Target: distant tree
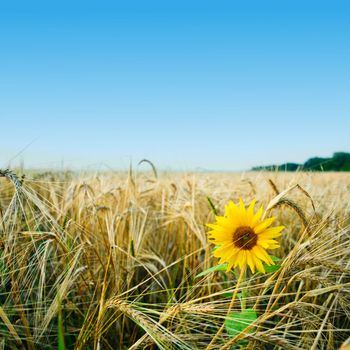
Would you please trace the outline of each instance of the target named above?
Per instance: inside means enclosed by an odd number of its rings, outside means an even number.
[[[350,158],[350,154],[343,152],[337,152],[333,154],[332,163],[333,170],[338,171],[344,171],[348,170],[349,172]]]
[[[350,153],[342,152],[335,152],[331,158],[314,157],[307,160],[304,164],[292,163],[287,163],[279,165],[260,166],[252,168],[252,170],[257,171],[296,171],[300,170],[309,171],[350,171]]]
[[[284,164],[283,164],[278,167],[280,169],[278,170],[287,171],[295,171],[302,166],[300,164],[294,163],[286,163]]]
[[[308,159],[304,164],[303,167],[305,170],[318,171],[327,170],[325,169],[329,167],[329,164],[327,164],[330,160],[330,158],[327,158],[316,157]]]

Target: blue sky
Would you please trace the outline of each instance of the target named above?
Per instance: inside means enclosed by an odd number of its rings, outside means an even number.
[[[180,169],[243,170],[255,165],[293,161],[301,162],[314,155],[327,156],[336,151],[350,151],[350,5],[345,1],[189,1],[60,1],[0,1],[0,118],[2,130],[0,141],[0,167],[24,161],[25,165],[33,167],[97,167],[107,165],[114,169],[127,168],[131,159],[134,164],[147,157],[162,169]]]

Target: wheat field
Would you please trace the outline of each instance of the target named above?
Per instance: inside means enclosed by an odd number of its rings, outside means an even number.
[[[133,171],[114,173],[32,172],[0,171],[0,349],[260,349],[350,349],[347,340],[350,335],[350,177],[345,173],[272,173],[262,172],[240,173],[158,173]],[[280,268],[266,274],[250,273],[237,289],[237,273],[207,270],[218,264],[212,253],[213,246],[208,243],[206,223],[214,221],[213,205],[220,214],[228,200],[237,201],[241,198],[247,204],[254,198],[267,209],[266,215],[274,215],[285,229],[280,240],[281,247],[272,253],[280,259]],[[225,328],[218,334],[227,317],[233,293],[246,293],[246,306],[256,312],[257,318],[251,323],[243,325],[242,330],[233,337]],[[241,307],[238,298],[230,307],[238,312]]]

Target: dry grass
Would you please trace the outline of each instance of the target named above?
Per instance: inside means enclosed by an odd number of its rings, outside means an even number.
[[[286,226],[280,249],[273,254],[283,258],[282,268],[273,274],[250,276],[239,288],[249,290],[247,305],[255,308],[259,316],[256,322],[234,339],[224,331],[215,341],[214,349],[246,348],[254,349],[338,349],[350,337],[350,205],[350,179],[347,174],[317,173],[280,174],[258,173],[236,174],[162,174],[130,173],[79,176],[68,173],[27,174],[23,183],[18,183],[12,173],[0,173],[0,272],[0,349],[206,349],[225,319],[236,281],[235,275],[216,271],[198,279],[197,274],[216,264],[207,241],[205,223],[214,219],[206,197],[210,197],[220,213],[227,200],[237,201],[240,196],[247,202],[255,198],[278,217],[278,222]],[[239,311],[238,301],[232,307]],[[59,341],[59,334],[63,335],[64,343]]]

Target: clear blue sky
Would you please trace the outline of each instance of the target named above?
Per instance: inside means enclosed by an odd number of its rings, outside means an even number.
[[[25,149],[11,164],[24,160],[26,165],[36,167],[66,166],[77,167],[97,166],[103,162],[114,168],[126,168],[131,160],[134,164],[143,158],[148,158],[161,168],[183,169],[188,170],[198,168],[232,170],[247,169],[254,165],[304,160],[313,155],[327,156],[338,150],[350,151],[350,1],[309,1],[305,0],[243,1],[105,1],[13,1],[0,1],[0,116],[1,122],[0,167],[5,166],[20,150]]]

